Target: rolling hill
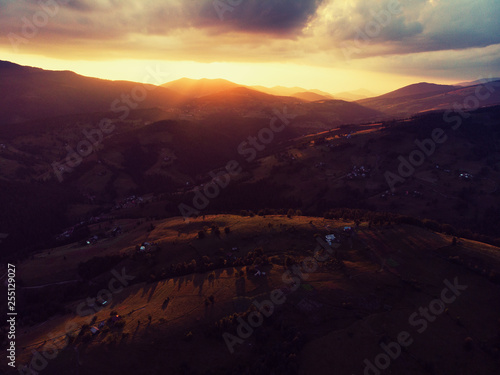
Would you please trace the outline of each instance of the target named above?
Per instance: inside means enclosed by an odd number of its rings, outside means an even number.
[[[423,82],[421,83],[413,84],[396,90],[386,94],[375,97],[378,99],[394,99],[398,98],[411,96],[412,97],[417,97],[421,95],[431,95],[449,92],[458,88],[456,86],[442,85],[435,84]]]
[[[117,236],[105,236],[92,246],[73,244],[38,253],[19,267],[24,283],[17,293],[24,301],[19,331],[17,359],[20,365],[35,363],[47,374],[59,374],[73,368],[80,373],[135,374],[145,373],[200,374],[209,370],[220,375],[230,375],[249,369],[252,374],[301,374],[362,373],[388,345],[392,348],[403,330],[412,341],[391,360],[391,369],[397,373],[429,374],[429,367],[436,373],[457,373],[465,368],[474,368],[474,373],[493,374],[498,365],[498,286],[500,271],[500,249],[474,241],[461,240],[454,244],[452,237],[412,225],[393,223],[370,224],[362,219],[357,225],[346,216],[339,221],[313,217],[277,215],[258,216],[212,215],[185,223],[180,217],[137,224],[123,215],[111,222],[124,230]],[[319,246],[317,240],[333,233],[337,237],[335,253]],[[142,254],[135,246],[146,241],[153,244]],[[42,310],[39,301],[45,296],[52,296]],[[428,307],[426,316],[419,312],[419,306]],[[352,355],[345,357],[345,348],[352,348]],[[115,292],[105,292],[114,281]],[[343,228],[348,225],[355,229],[347,234]],[[92,234],[100,231],[97,224],[91,228]],[[44,319],[42,324],[29,324],[36,319]],[[214,228],[230,228],[218,234]],[[260,310],[259,320],[250,320]],[[313,255],[322,260],[310,263]],[[193,355],[202,360],[191,362]],[[107,304],[98,306],[105,297]],[[43,361],[45,353],[51,360]],[[90,327],[98,328],[93,335]],[[245,331],[238,326],[250,327]]]
[[[352,91],[342,92],[334,94],[334,97],[338,99],[349,101],[354,101],[368,98],[377,96],[374,93],[368,90],[364,89],[357,89],[359,90]]]
[[[221,79],[204,79],[196,80],[187,78],[183,78],[178,80],[169,82],[162,85],[161,86],[172,90],[189,98],[197,98],[236,88],[242,86],[235,83]]]
[[[3,61],[0,65],[0,92],[8,93],[0,103],[0,125],[25,122],[26,121],[75,114],[86,114],[98,112],[112,112],[116,115],[124,116],[128,110],[134,109],[160,107],[166,110],[185,102],[186,98],[169,89],[155,86],[122,81],[111,81],[81,76],[69,71],[46,71],[41,69],[21,66]]]
[[[332,95],[326,92],[319,90],[315,89],[309,90],[299,87],[290,87],[276,86],[271,88],[262,86],[252,86],[249,88],[259,91],[272,95],[283,96],[294,96],[294,94],[299,93],[307,92],[319,95],[329,99],[333,99]]]
[[[475,109],[479,107],[494,105],[500,103],[500,81],[495,81],[488,84],[488,89],[483,84],[464,87],[456,86],[438,85],[426,83],[421,83],[404,87],[394,91],[377,97],[360,100],[357,103],[384,113],[388,115],[400,118],[410,116],[414,114],[430,111],[451,109],[457,106],[460,107],[468,106],[468,109]],[[471,103],[477,103],[477,107],[471,108]],[[466,102],[469,98],[472,102]],[[481,96],[482,100],[477,99]],[[478,90],[480,93],[478,97]]]
[[[298,92],[291,95],[291,96],[304,100],[309,101],[328,100],[332,98],[330,97],[329,97],[317,94],[313,92],[307,91],[305,92]]]

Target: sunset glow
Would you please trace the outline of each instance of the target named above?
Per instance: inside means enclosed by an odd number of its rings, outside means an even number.
[[[114,80],[142,81],[146,67],[157,66],[170,73],[172,78],[224,78],[244,85],[295,86],[332,92],[365,88],[377,93],[386,92],[410,83],[425,81],[448,84],[498,74],[500,63],[500,38],[496,32],[499,6],[495,0],[484,0],[473,4],[464,0],[421,1],[417,2],[386,0],[375,4],[362,0],[338,1],[325,0],[248,2],[200,1],[195,2],[174,0],[149,2],[147,6],[141,2],[130,0],[120,2],[75,0],[66,3],[53,1],[37,4],[26,1],[2,1],[0,5],[0,53],[4,60],[49,69],[72,70],[80,74]]]

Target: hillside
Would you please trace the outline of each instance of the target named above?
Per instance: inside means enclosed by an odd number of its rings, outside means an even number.
[[[498,238],[495,221],[499,211],[497,202],[499,158],[496,143],[498,136],[498,107],[485,108],[472,113],[463,123],[459,131],[454,131],[441,113],[424,115],[411,120],[371,123],[360,125],[340,125],[363,114],[363,108],[354,103],[335,101],[301,103],[287,108],[300,108],[303,114],[295,117],[283,131],[275,134],[272,142],[256,152],[253,160],[247,162],[248,137],[256,135],[269,125],[270,114],[244,118],[235,110],[252,111],[252,100],[259,102],[264,94],[242,89],[231,96],[223,94],[198,99],[197,107],[215,111],[217,101],[221,111],[234,111],[233,114],[215,113],[202,119],[157,121],[170,115],[158,110],[131,112],[129,120],[114,122],[116,130],[102,141],[91,155],[82,159],[82,164],[69,173],[62,173],[63,182],[59,183],[51,163],[65,163],[67,155],[66,144],[74,148],[82,139],[81,132],[91,130],[102,116],[67,117],[29,124],[4,127],[0,142],[7,147],[0,149],[0,166],[4,182],[0,187],[3,214],[0,218],[0,233],[10,233],[9,241],[0,245],[17,248],[44,241],[48,247],[52,238],[75,221],[109,210],[117,201],[131,196],[153,194],[159,202],[154,215],[179,215],[178,204],[192,202],[194,188],[201,188],[211,180],[209,173],[219,171],[232,159],[238,162],[243,170],[207,208],[212,212],[291,207],[313,215],[322,215],[330,209],[346,207],[372,210],[377,209],[451,224],[460,231],[469,231]],[[401,157],[407,156],[416,148],[415,141],[430,137],[434,128],[445,129],[449,141],[435,147],[435,151],[410,177],[395,182],[393,193],[386,179],[387,171],[397,175]],[[28,204],[39,214],[33,215],[16,207],[17,202]],[[223,108],[229,97],[234,101],[230,110]],[[367,109],[366,118],[374,115]],[[473,178],[459,177],[465,173]],[[288,115],[297,113],[287,109]],[[278,102],[281,97],[270,97]]]
[[[166,110],[182,103],[187,99],[171,90],[155,86],[122,81],[111,81],[85,77],[69,71],[49,71],[3,62],[0,66],[0,92],[8,93],[0,103],[0,125],[74,114],[87,114],[99,112],[113,112],[115,116],[125,116],[130,109],[140,109],[158,107]],[[154,77],[150,77],[152,82]]]
[[[368,90],[364,89],[357,89],[359,90],[336,93],[334,94],[334,98],[349,101],[354,101],[369,98],[374,97],[377,95],[372,92]]]
[[[43,365],[44,374],[58,374],[71,368],[80,373],[135,374],[143,373],[200,374],[210,370],[218,374],[233,374],[247,368],[254,374],[300,374],[363,373],[368,359],[372,364],[385,345],[397,340],[400,332],[407,331],[413,342],[390,362],[392,371],[427,375],[430,368],[437,373],[453,373],[472,367],[477,374],[493,374],[498,365],[498,311],[500,304],[495,295],[499,292],[500,249],[464,239],[453,245],[451,237],[409,225],[390,223],[374,225],[361,221],[359,226],[347,219],[337,221],[310,217],[275,215],[259,217],[221,215],[195,219],[188,224],[177,218],[149,221],[136,225],[126,218],[113,220],[109,227],[120,225],[123,229],[121,235],[100,239],[97,244],[83,247],[76,244],[39,253],[19,265],[25,287],[18,290],[19,298],[27,298],[18,341],[20,363],[29,363],[34,353],[43,353],[50,332],[50,344],[58,353]],[[113,279],[112,267],[129,276],[125,287],[107,297],[108,303],[95,314],[84,296],[94,296]],[[247,320],[255,305],[274,297],[281,296],[270,310],[261,310],[263,315],[245,338],[227,345],[222,335],[238,335],[238,325]],[[78,264],[93,256],[117,255],[121,258],[93,270],[90,283],[62,284],[57,282],[78,278]],[[37,302],[29,297],[36,292],[39,297],[47,294],[58,295],[43,313],[36,310]],[[326,245],[318,245],[317,239],[333,233],[339,240],[330,254]],[[420,306],[430,306],[430,318],[410,319]],[[135,245],[146,241],[153,245],[141,254]],[[35,319],[45,314],[46,323],[30,325],[28,317]],[[292,278],[283,277],[294,265],[301,267]],[[97,334],[92,335],[85,323],[101,327]],[[444,307],[437,310],[435,298],[445,298]],[[349,358],[341,353],[347,348],[354,348]],[[345,225],[355,228],[352,233],[344,232]],[[76,310],[90,312],[88,316],[79,316]],[[315,254],[321,262],[309,263]],[[109,318],[119,314],[118,324]],[[203,360],[190,362],[193,355]],[[46,283],[54,285],[34,289]],[[449,289],[454,283],[461,289]],[[255,275],[258,269],[266,275]],[[65,273],[53,273],[56,268]]]
[[[454,109],[466,106],[470,107],[470,103],[478,103],[480,107],[486,106],[495,105],[500,103],[500,91],[496,88],[500,86],[500,81],[490,82],[488,88],[484,87],[484,83],[466,87],[439,85],[423,83],[408,86],[384,95],[372,98],[357,100],[359,104],[398,118],[408,117],[414,114],[441,110]]]
[[[317,94],[313,92],[297,92],[298,93],[295,93],[291,96],[304,100],[309,101],[328,100],[332,98]]]
[[[291,87],[275,86],[270,88],[262,86],[252,86],[248,87],[271,95],[284,96],[293,96],[297,93],[310,93],[320,95],[329,99],[333,99],[332,95],[326,92],[316,89],[308,90],[301,87]]]
[[[421,82],[422,83],[413,84],[382,95],[375,97],[378,99],[392,99],[410,96],[417,96],[425,94],[427,95],[432,94],[436,94],[445,93],[457,89],[456,86],[443,85]]]
[[[162,85],[161,86],[172,90],[186,97],[193,98],[197,98],[205,96],[240,87],[238,84],[222,79],[202,79],[198,80],[183,78],[178,80],[169,82]]]

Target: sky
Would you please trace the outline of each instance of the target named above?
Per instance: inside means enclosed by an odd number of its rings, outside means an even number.
[[[224,78],[241,84],[314,88],[333,93],[364,88],[376,93],[387,92],[406,85],[423,81],[448,84],[500,76],[500,1],[494,0],[166,0],[0,0],[0,59],[26,65],[56,70],[71,70],[83,75],[116,80],[144,81],[149,69],[161,70],[166,81],[182,78]]]

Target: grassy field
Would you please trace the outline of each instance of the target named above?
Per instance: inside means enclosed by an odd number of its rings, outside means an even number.
[[[76,313],[80,305],[89,310],[86,298],[67,303],[68,314],[55,316],[42,324],[21,328],[18,343],[20,364],[30,360],[33,350],[43,352],[51,342],[60,350],[56,358],[49,361],[44,374],[61,374],[73,369],[80,374],[179,374],[183,373],[204,374],[207,369],[223,374],[250,366],[254,374],[274,368],[275,373],[320,374],[363,374],[365,358],[372,362],[381,351],[380,343],[394,341],[402,330],[409,332],[414,342],[393,361],[385,373],[400,374],[492,374],[498,369],[499,289],[485,274],[454,258],[460,256],[483,261],[491,259],[490,267],[494,267],[500,253],[498,248],[471,241],[460,240],[459,244],[451,247],[451,237],[408,225],[372,226],[362,223],[351,236],[343,236],[339,251],[341,262],[332,257],[321,263],[315,271],[296,279],[297,289],[282,277],[287,269],[283,264],[285,257],[293,257],[299,264],[316,249],[315,234],[341,233],[343,227],[354,223],[309,217],[261,216],[249,217],[222,215],[195,219],[187,224],[180,217],[154,222],[154,230],[146,232],[149,221],[139,225],[125,221],[118,223],[127,229],[118,237],[91,247],[66,246],[39,254],[19,267],[25,284],[62,281],[73,277],[79,262],[97,254],[132,254],[136,244],[146,241],[159,242],[161,249],[146,266],[150,273],[172,264],[206,256],[211,259],[241,257],[260,247],[271,263],[261,267],[267,276],[256,276],[244,266],[228,267],[150,282],[135,282],[111,296],[105,309],[83,318]],[[231,355],[215,324],[223,319],[248,310],[254,301],[263,302],[276,289],[284,291],[286,299],[243,343],[236,344]],[[468,288],[419,334],[409,320],[411,314],[440,296],[446,280],[452,281],[456,278]],[[112,310],[121,316],[125,326],[107,328],[94,337],[88,333],[78,338],[79,329],[95,315],[97,324],[109,318]],[[115,269],[125,267],[130,275],[143,272],[143,267],[126,258]],[[206,229],[214,224],[231,230],[216,237]],[[473,349],[465,350],[464,343],[467,336],[473,340]],[[107,272],[94,280],[111,280],[114,274]],[[205,229],[207,237],[197,239],[198,232]],[[66,332],[73,338],[69,345],[65,341]],[[235,333],[235,325],[227,331]],[[212,295],[215,302],[206,302]]]

